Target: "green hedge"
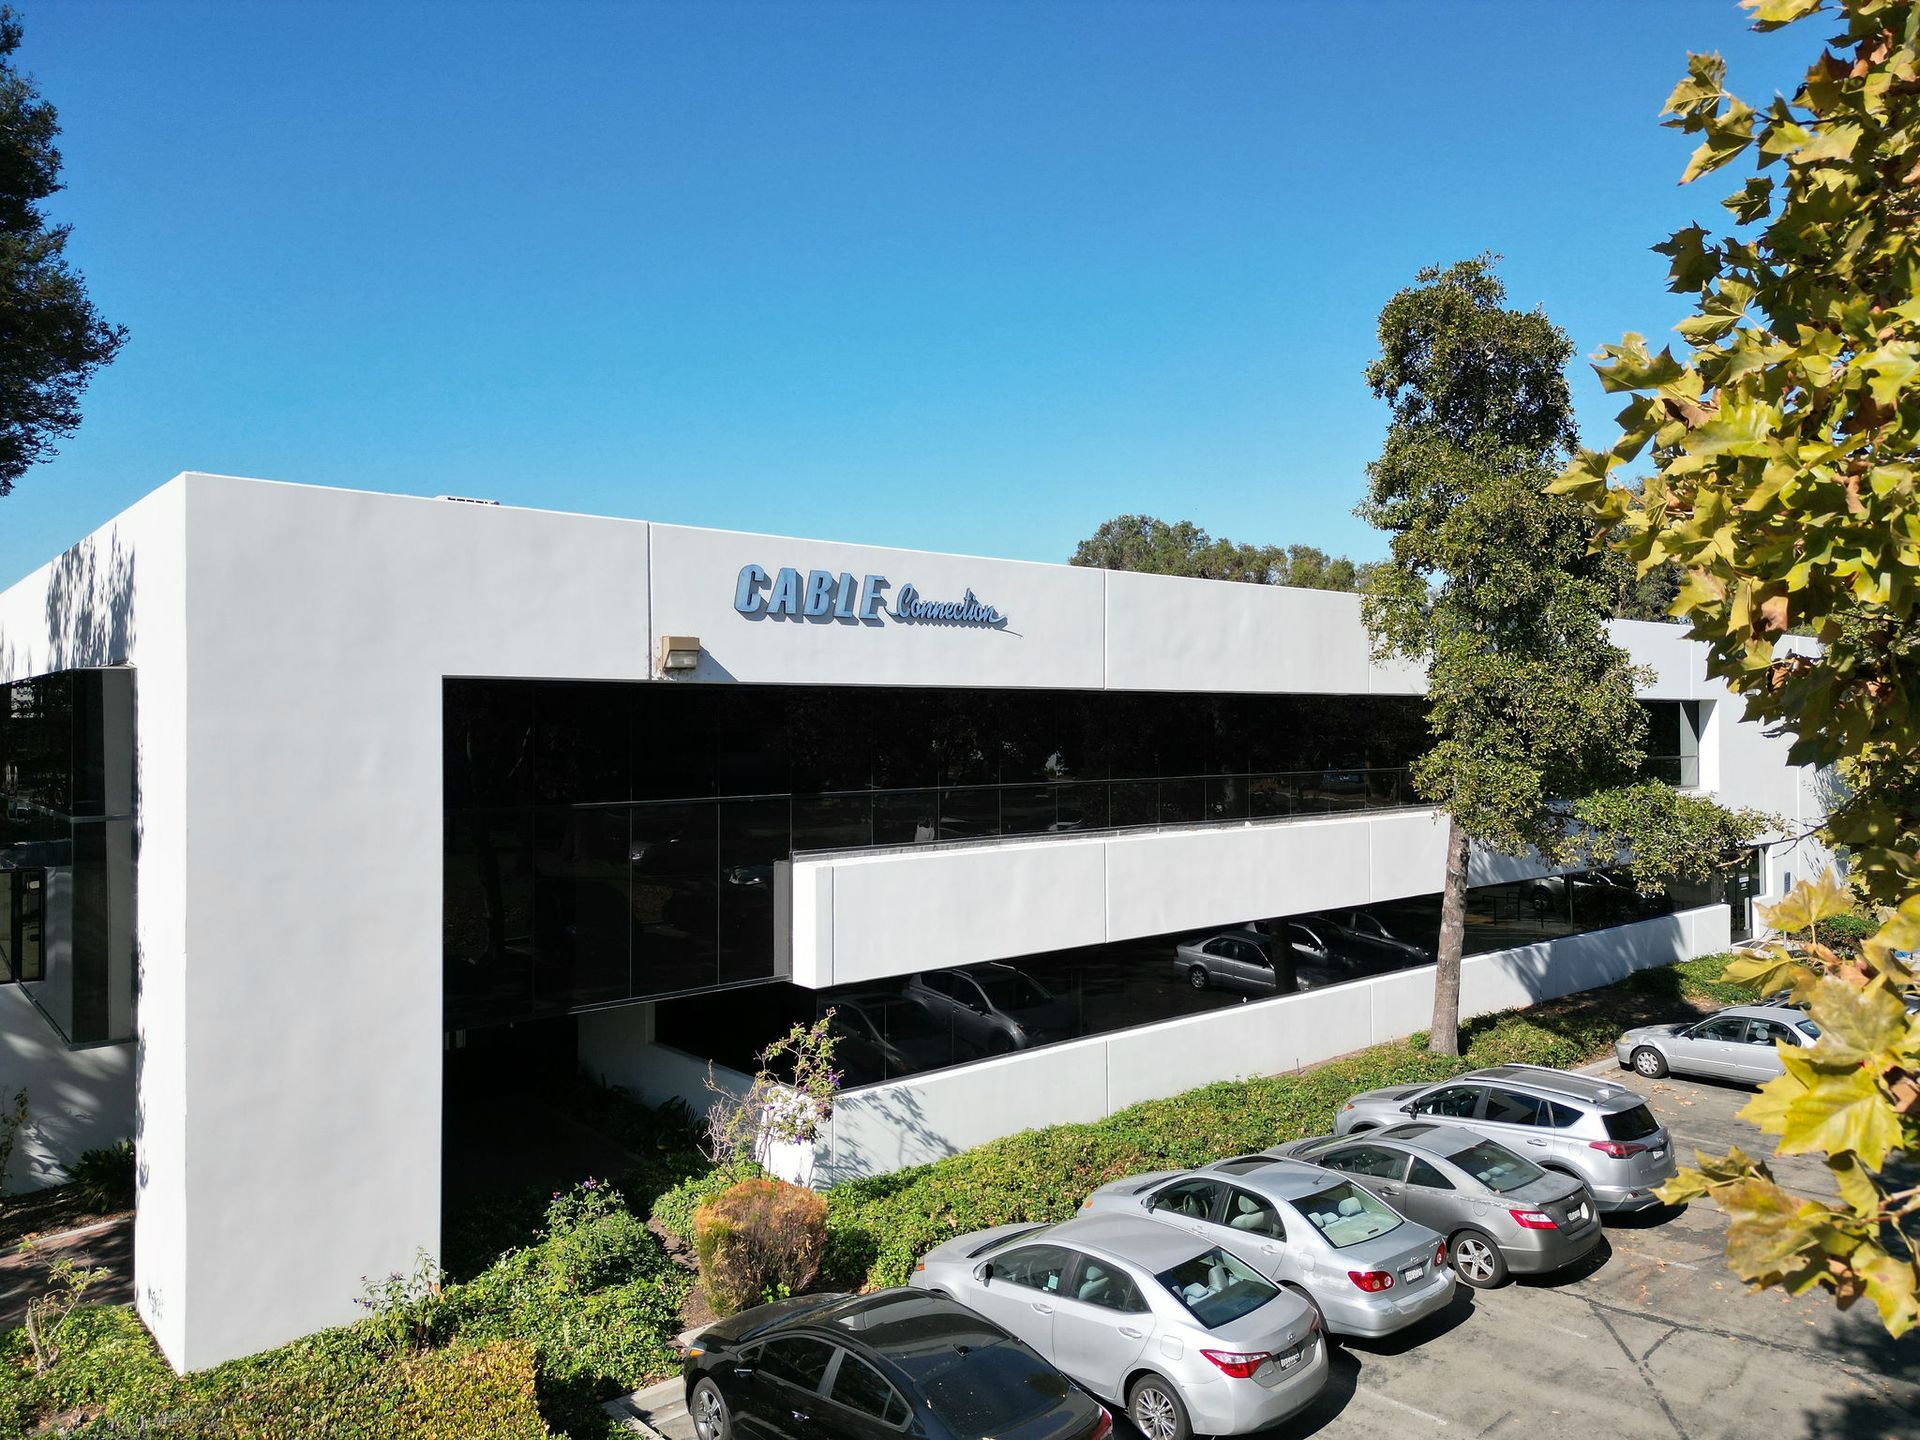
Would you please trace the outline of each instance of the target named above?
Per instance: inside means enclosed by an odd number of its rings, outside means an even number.
[[[512,1247],[462,1279],[362,1321],[182,1380],[172,1375],[129,1306],[93,1308],[74,1316],[61,1362],[45,1377],[32,1376],[23,1332],[0,1335],[0,1435],[27,1432],[49,1417],[79,1411],[96,1418],[77,1435],[134,1434],[132,1422],[217,1417],[213,1433],[241,1437],[433,1440],[471,1435],[530,1440],[557,1432],[577,1440],[608,1440],[620,1433],[598,1405],[672,1372],[681,1304],[692,1282],[639,1217],[646,1212],[669,1233],[687,1235],[694,1206],[736,1178],[701,1163],[687,1116],[650,1111],[614,1093],[587,1089],[580,1104],[644,1158],[620,1188],[585,1187],[549,1206],[521,1196],[476,1216],[461,1233],[470,1247],[495,1231]],[[1687,1002],[1732,1003],[1749,993],[1720,981],[1724,955],[1639,974],[1609,992],[1470,1022],[1462,1031],[1467,1054],[1451,1061],[1427,1053],[1423,1037],[1377,1047],[1304,1073],[1216,1084],[1170,1099],[1142,1103],[1097,1123],[1056,1126],[1009,1137],[927,1166],[836,1186],[828,1194],[828,1253],[823,1278],[839,1288],[902,1283],[923,1250],[955,1234],[999,1223],[1064,1219],[1091,1188],[1134,1171],[1188,1166],[1329,1129],[1339,1104],[1355,1090],[1445,1078],[1464,1069],[1512,1061],[1571,1066],[1608,1051],[1620,1024],[1618,1001],[1649,1018],[1681,1012]]]

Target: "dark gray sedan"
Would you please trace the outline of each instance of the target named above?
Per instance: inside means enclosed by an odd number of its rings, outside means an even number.
[[[1280,1147],[1276,1152],[1342,1172],[1409,1218],[1448,1237],[1450,1259],[1460,1280],[1479,1289],[1499,1285],[1512,1273],[1551,1273],[1585,1257],[1602,1240],[1602,1227],[1594,1197],[1580,1181],[1545,1170],[1500,1144],[1461,1127],[1417,1120],[1354,1136],[1316,1137]]]

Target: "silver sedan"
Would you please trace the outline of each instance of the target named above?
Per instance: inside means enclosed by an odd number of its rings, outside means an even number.
[[[1455,1289],[1442,1235],[1409,1220],[1346,1177],[1313,1164],[1258,1154],[1222,1161],[1199,1170],[1138,1175],[1099,1188],[1083,1203],[1082,1212],[1145,1215],[1224,1247],[1277,1283],[1306,1295],[1331,1333],[1368,1337],[1394,1333],[1447,1306]]]
[[[964,1235],[935,1248],[917,1265],[911,1284],[955,1298],[1024,1342],[1096,1396],[1122,1405],[1147,1440],[1186,1440],[1194,1433],[1235,1435],[1270,1427],[1310,1404],[1327,1381],[1327,1348],[1311,1307],[1295,1293],[1283,1290],[1220,1245],[1141,1216],[1087,1215],[1053,1226],[1005,1226]]]
[[[1615,1044],[1618,1064],[1648,1078],[1657,1078],[1672,1072],[1758,1083],[1777,1077],[1785,1071],[1778,1047],[1810,1048],[1819,1040],[1819,1029],[1801,1010],[1781,1005],[1746,1005],[1727,1008],[1698,1023],[1643,1026],[1626,1031]]]
[[[1597,1248],[1604,1234],[1595,1198],[1581,1181],[1545,1170],[1496,1142],[1462,1127],[1421,1120],[1347,1136],[1318,1137],[1283,1146],[1280,1151],[1343,1172],[1399,1210],[1448,1235],[1451,1261],[1461,1280],[1479,1289],[1499,1285],[1512,1273],[1548,1273],[1567,1267]]]

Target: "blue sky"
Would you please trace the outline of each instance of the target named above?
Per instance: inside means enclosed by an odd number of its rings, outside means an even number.
[[[1627,329],[1662,334],[1683,312],[1649,246],[1691,219],[1716,224],[1723,180],[1677,188],[1688,144],[1655,120],[1688,50],[1721,50],[1747,99],[1789,86],[1808,61],[1818,26],[1754,37],[1732,0],[1481,3],[894,3],[192,4],[25,0],[22,63],[61,109],[69,189],[54,204],[98,304],[133,337],[88,395],[83,429],[0,503],[0,577],[17,577],[180,469],[195,469],[915,547],[1060,561],[1101,519],[1126,510],[1189,518],[1237,540],[1310,543],[1370,558],[1384,547],[1351,513],[1385,421],[1362,381],[1379,306],[1423,264],[1495,249],[1516,302],[1543,305],[1586,353]],[[1575,386],[1588,435],[1603,434],[1613,409],[1580,361]]]

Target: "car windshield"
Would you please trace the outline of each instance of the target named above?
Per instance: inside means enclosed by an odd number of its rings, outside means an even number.
[[[1237,1259],[1217,1247],[1157,1275],[1157,1280],[1204,1326],[1212,1330],[1228,1324],[1269,1302],[1279,1293],[1275,1286]]]
[[[1367,1191],[1346,1181],[1291,1201],[1293,1205],[1335,1249],[1344,1249],[1390,1232],[1402,1223],[1398,1214]]]
[[[1820,1038],[1821,1032],[1817,1024],[1810,1020],[1797,1021],[1797,1028],[1808,1037],[1816,1040]]]
[[[1606,1131],[1611,1139],[1624,1142],[1640,1140],[1655,1133],[1660,1127],[1646,1104],[1639,1104],[1625,1110],[1605,1114],[1603,1118]]]
[[[995,1238],[968,1252],[969,1258],[976,1258],[987,1255],[1004,1248],[1018,1240],[1030,1239],[1051,1226],[1046,1224],[1020,1227],[1007,1234]]]
[[[1009,1343],[965,1350],[944,1368],[923,1379],[921,1387],[927,1406],[953,1434],[995,1436],[1027,1423],[1059,1406],[1069,1394],[1069,1382],[1055,1369],[1023,1347]]]
[[[1450,1161],[1493,1192],[1503,1194],[1520,1188],[1540,1178],[1545,1172],[1532,1162],[1494,1142],[1482,1141],[1447,1157]]]

